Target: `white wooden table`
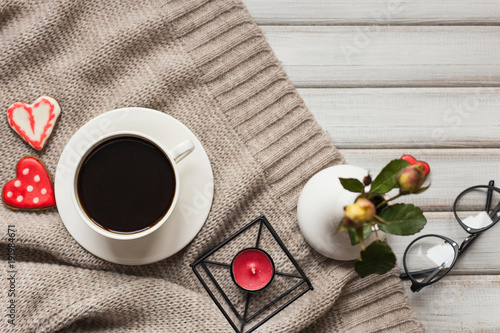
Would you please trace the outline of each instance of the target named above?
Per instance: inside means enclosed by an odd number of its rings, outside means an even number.
[[[420,234],[435,233],[446,235],[459,242],[467,236],[452,216],[451,209],[455,196],[467,187],[486,183],[493,178],[500,186],[500,0],[244,0],[246,6],[265,34],[269,43],[310,110],[349,163],[369,169],[375,174],[390,160],[407,153],[430,163],[432,186],[426,193],[412,198],[413,202],[424,209],[429,223]],[[495,226],[479,239],[459,261],[451,273],[438,283],[413,295],[406,284],[408,295],[416,313],[428,331],[500,331],[500,226]],[[401,265],[404,250],[413,237],[389,237]]]

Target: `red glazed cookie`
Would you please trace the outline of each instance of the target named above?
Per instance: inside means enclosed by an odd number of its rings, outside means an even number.
[[[17,178],[7,182],[3,188],[2,195],[3,202],[10,208],[16,210],[38,210],[51,208],[56,206],[53,186],[49,175],[43,162],[35,157],[31,156],[24,156],[18,163],[16,169]]]
[[[7,112],[7,117],[10,127],[24,139],[28,143],[37,150],[42,150],[45,146],[55,126],[61,111],[59,104],[53,97],[43,96],[36,100],[32,105],[21,102],[17,102],[10,106]]]
[[[400,158],[406,161],[412,165],[417,164],[421,165],[424,169],[424,175],[427,176],[430,171],[430,168],[427,162],[421,161],[416,160],[413,156],[409,155],[404,155]]]

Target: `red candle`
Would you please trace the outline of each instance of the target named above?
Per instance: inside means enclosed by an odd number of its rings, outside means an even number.
[[[265,252],[256,248],[249,248],[243,250],[236,255],[233,260],[231,266],[231,274],[236,284],[244,290],[252,292],[258,291],[270,284],[274,276],[274,264],[270,256]]]

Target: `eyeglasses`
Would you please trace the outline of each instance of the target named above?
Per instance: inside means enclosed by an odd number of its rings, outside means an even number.
[[[419,237],[409,244],[404,253],[403,262],[405,273],[400,275],[401,278],[408,278],[412,281],[411,290],[416,293],[426,286],[437,282],[450,272],[458,259],[481,234],[496,224],[500,219],[500,189],[494,186],[493,180],[487,185],[481,185],[470,187],[459,194],[454,203],[453,209],[456,219],[460,225],[469,235],[463,241],[460,246],[453,240],[442,235],[430,234]],[[492,210],[492,203],[497,203]],[[481,207],[479,213],[477,207]]]

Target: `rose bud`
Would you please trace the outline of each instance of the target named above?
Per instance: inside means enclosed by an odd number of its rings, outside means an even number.
[[[345,222],[346,226],[355,228],[360,227],[366,222],[369,222],[374,219],[375,213],[375,207],[373,203],[369,200],[364,198],[359,198],[355,203],[346,207],[344,212],[345,218]]]
[[[367,186],[371,184],[372,183],[372,179],[370,175],[368,174],[367,176],[363,178],[363,185]]]
[[[401,192],[406,193],[414,193],[420,190],[421,187],[426,178],[424,171],[424,167],[419,164],[414,164],[416,165],[411,165],[402,170],[398,178],[398,184]]]

